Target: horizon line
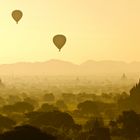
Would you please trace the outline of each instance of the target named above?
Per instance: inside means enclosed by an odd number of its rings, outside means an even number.
[[[129,64],[134,63],[140,63],[140,60],[135,61],[137,60],[126,62],[128,61],[122,60],[114,60],[108,59],[100,60],[88,59],[82,62],[80,62],[80,63],[67,60],[58,59],[52,58],[54,59],[50,59],[42,61],[19,61],[8,63],[0,63],[0,65],[9,65],[23,63],[33,63],[31,64],[36,63],[45,63],[51,61],[59,61],[71,63],[76,65],[80,65],[84,63],[92,61],[95,62],[108,62],[106,61],[111,62],[117,62]]]

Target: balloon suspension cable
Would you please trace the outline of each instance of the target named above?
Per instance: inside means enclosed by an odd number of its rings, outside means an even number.
[[[59,53],[61,50],[62,49],[59,49]]]

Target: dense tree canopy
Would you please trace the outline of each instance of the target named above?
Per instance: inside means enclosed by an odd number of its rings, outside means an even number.
[[[26,125],[22,126],[16,127],[11,131],[6,132],[0,136],[0,139],[3,140],[56,140],[56,138],[43,132],[39,129],[28,125]]]

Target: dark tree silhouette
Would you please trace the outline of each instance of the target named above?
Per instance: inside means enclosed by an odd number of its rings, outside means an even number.
[[[22,99],[18,96],[17,91],[13,89],[14,90],[10,92],[15,94],[14,95],[12,94],[8,96],[7,100],[8,104],[11,104],[12,105],[18,102],[21,102]],[[15,95],[16,92],[17,95]]]
[[[136,139],[140,138],[140,115],[135,113],[134,111],[125,111],[122,113],[123,114],[119,116],[117,120],[117,123],[121,125],[122,127],[121,126],[122,132],[122,136],[123,136],[128,139],[131,140],[138,140]]]
[[[14,128],[14,130],[7,132],[5,132],[5,133],[1,135],[0,139],[3,140],[56,140],[56,138],[55,137],[50,135],[43,132],[39,129],[28,125],[23,125],[25,126],[19,126]]]
[[[30,97],[26,97],[25,99],[24,97],[24,102],[25,102],[29,103],[35,107],[38,107],[38,102],[34,99],[33,99]]]
[[[109,124],[110,132],[112,136],[120,136],[121,135],[120,132],[120,127],[119,129],[118,125],[116,121],[110,121]]]
[[[140,80],[139,83],[134,86],[130,91],[130,95],[128,97],[124,98],[118,100],[118,104],[120,111],[129,110],[133,110],[139,113],[140,113],[140,103],[139,105],[140,99]]]
[[[15,112],[21,113],[30,112],[34,110],[34,106],[29,103],[25,102],[18,102],[12,105],[6,105],[2,107],[3,114],[4,113],[9,114]]]
[[[95,101],[84,101],[86,102],[79,103],[77,107],[82,114],[89,115],[100,115],[100,113],[101,113],[108,109],[112,109],[112,105],[113,106],[115,105],[110,103],[106,103]]]
[[[4,105],[1,110],[3,110],[1,111],[5,114],[9,114],[13,112],[14,112],[14,110],[13,105]]]
[[[59,100],[56,102],[56,106],[61,110],[67,110],[67,106],[63,100]]]
[[[87,140],[99,140],[95,137],[97,136],[91,135],[90,135]]]
[[[43,98],[44,100],[44,101],[48,102],[52,102],[55,101],[55,95],[54,97],[53,93],[48,93],[46,94],[45,94]]]
[[[58,110],[58,108],[53,105],[51,105],[47,103],[43,104],[39,110],[40,111],[48,112]]]
[[[34,110],[34,106],[29,103],[25,102],[18,102],[14,104],[13,107],[16,113],[17,112],[21,112],[21,113],[33,111]]]
[[[48,126],[52,126],[56,128],[69,129],[74,128],[72,127],[76,124],[75,123],[72,117],[67,113],[62,112],[58,111],[53,111],[51,112],[33,112],[26,115],[29,120],[29,123],[35,126],[39,127]]]
[[[4,106],[6,103],[5,99],[4,98],[0,96],[0,107]]]
[[[70,93],[63,93],[62,96],[63,100],[68,103],[72,103],[75,102],[76,98],[76,96],[74,94]]]
[[[86,131],[84,132],[80,132],[76,138],[76,140],[88,140],[89,136],[90,138],[90,133]],[[94,140],[94,139],[93,138],[93,140]],[[95,140],[96,140],[96,139],[95,138]]]
[[[140,98],[140,81],[139,79],[139,83],[134,86],[130,91],[130,96],[132,97],[136,96]]]
[[[102,118],[92,118],[88,120],[85,125],[85,129],[88,131],[92,131],[97,128],[105,126],[104,125],[104,123]]]
[[[80,111],[82,113],[87,115],[92,114],[98,114],[99,112],[97,104],[92,101],[86,101],[82,103],[79,103],[77,107]]]
[[[111,140],[111,138],[109,128],[101,127],[97,128],[95,128],[94,132],[95,140],[97,139],[98,140]]]
[[[6,129],[11,129],[16,123],[16,122],[9,118],[4,116],[0,115],[0,130],[2,131]]]

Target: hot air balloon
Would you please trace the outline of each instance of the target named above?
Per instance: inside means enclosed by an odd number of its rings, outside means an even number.
[[[22,17],[23,15],[22,11],[18,10],[14,10],[12,13],[12,15],[13,19],[16,21],[17,25],[18,23]]]
[[[66,42],[66,37],[63,35],[56,35],[55,37],[54,35],[53,41],[55,45],[59,50],[60,52],[62,48],[65,44]]]

